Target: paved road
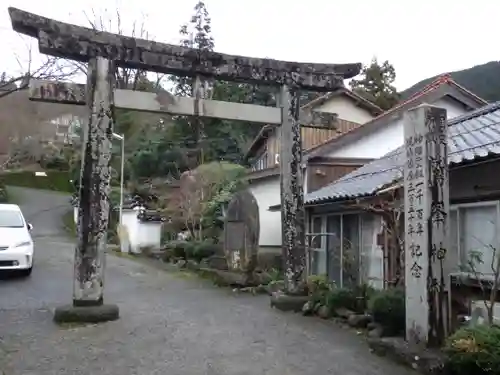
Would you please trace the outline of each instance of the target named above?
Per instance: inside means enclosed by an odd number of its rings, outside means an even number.
[[[286,314],[270,309],[268,297],[236,296],[228,290],[212,287],[193,277],[188,278],[166,273],[129,259],[112,256],[108,257],[106,300],[120,305],[122,318],[106,325],[62,328],[52,324],[52,311],[55,306],[69,302],[71,298],[72,247],[61,231],[58,216],[67,197],[54,194],[23,190],[26,200],[25,213],[36,229],[36,266],[30,279],[16,279],[0,280],[0,369],[7,375],[84,374],[101,375],[152,374],[193,375],[197,374],[230,375],[256,374],[283,375],[329,374],[348,375],[404,375],[412,373],[369,353],[361,338],[328,322],[293,314]]]

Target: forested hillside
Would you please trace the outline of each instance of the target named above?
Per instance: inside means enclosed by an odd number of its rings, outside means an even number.
[[[500,100],[500,61],[492,61],[487,63],[470,68],[454,72],[450,72],[451,77],[458,83],[482,98],[488,101],[492,102]],[[405,99],[424,87],[438,76],[434,76],[421,81],[401,93],[401,99]]]

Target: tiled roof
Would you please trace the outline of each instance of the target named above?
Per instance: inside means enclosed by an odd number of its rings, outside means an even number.
[[[449,120],[448,139],[449,164],[457,164],[500,154],[500,102],[496,102],[456,118]],[[401,179],[405,157],[404,152],[404,147],[400,147],[379,159],[367,164],[333,183],[307,195],[304,200],[306,204],[318,203],[324,201],[349,199],[358,197],[371,195]]]
[[[445,74],[438,77],[420,90],[405,100],[359,127],[341,135],[333,139],[330,139],[314,147],[309,150],[309,156],[311,157],[328,152],[327,147],[335,148],[340,146],[341,141],[347,142],[349,138],[361,137],[365,136],[370,132],[376,131],[377,128],[386,126],[391,116],[401,114],[410,108],[414,107],[423,102],[429,94],[435,93],[441,88],[447,85],[459,92],[473,99],[478,107],[488,104],[486,101],[476,95],[454,81],[449,74]]]

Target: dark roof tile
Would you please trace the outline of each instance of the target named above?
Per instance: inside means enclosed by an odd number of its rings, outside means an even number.
[[[449,164],[456,164],[500,154],[500,101],[488,105],[477,110],[455,118],[449,121],[448,138]],[[333,183],[305,196],[305,204],[312,204],[324,201],[350,199],[374,194],[379,190],[398,181],[402,178],[404,161],[404,147],[400,147],[379,159],[367,164]]]

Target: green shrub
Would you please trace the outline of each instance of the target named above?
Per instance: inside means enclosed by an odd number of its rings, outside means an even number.
[[[169,257],[187,260],[190,259],[200,262],[204,259],[209,257],[219,252],[220,250],[219,245],[215,244],[210,241],[171,241],[166,243],[164,247],[165,251],[169,253]]]
[[[482,325],[476,325],[474,326],[461,328],[448,338],[444,350],[448,357],[448,365],[454,374],[458,375],[481,374],[487,374],[496,375],[500,374],[500,327],[496,326]]]
[[[35,176],[35,172],[29,171],[7,172],[0,175],[0,184],[24,187],[28,187],[38,189],[57,191],[64,192],[74,192],[74,186],[71,184],[69,172],[65,171],[46,171],[47,176]]]
[[[171,250],[171,251],[173,258],[182,259],[187,260],[187,259],[189,255],[192,251],[193,243],[188,241],[170,241],[165,245],[165,249],[167,250]]]
[[[168,263],[169,262],[174,258],[174,250],[171,248],[164,248],[162,256],[162,259],[163,261]]]
[[[389,335],[397,334],[404,331],[405,327],[405,297],[404,290],[397,288],[392,288],[385,290],[377,291],[370,299],[368,303],[369,312],[372,314],[374,321],[382,325]]]
[[[216,244],[210,241],[203,241],[201,242],[192,242],[193,246],[191,250],[192,252],[187,257],[199,262],[203,261],[202,260],[214,255],[220,251],[220,247]]]
[[[354,289],[354,293],[357,299],[357,302],[355,311],[361,313],[365,313],[368,309],[368,304],[370,299],[377,293],[376,289],[365,283],[361,284],[362,285],[357,285]]]
[[[8,203],[9,199],[7,190],[5,186],[1,183],[0,184],[0,203]]]
[[[333,287],[333,283],[330,283],[326,275],[311,275],[306,279],[307,291],[311,300],[313,304],[321,303],[319,304],[325,304],[327,299],[328,294],[330,293]]]
[[[332,311],[339,308],[345,308],[354,311],[356,310],[357,303],[357,299],[354,290],[346,288],[335,288],[328,294],[326,302],[328,306]]]

